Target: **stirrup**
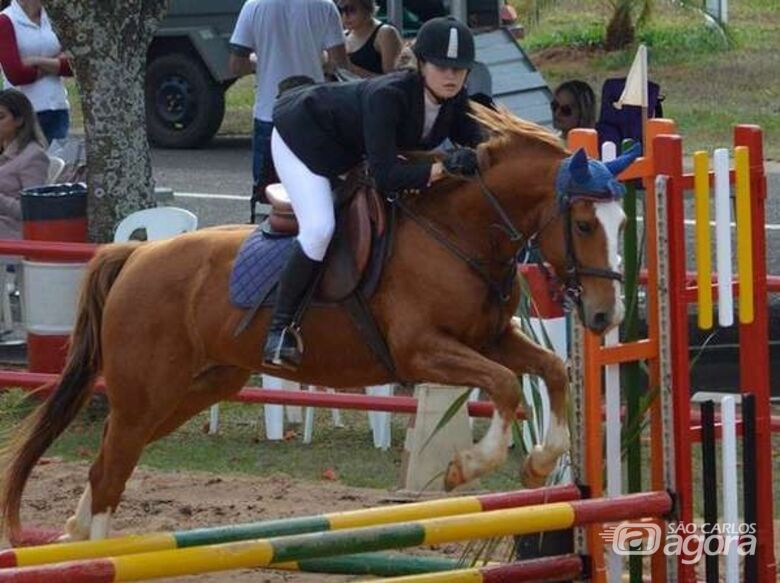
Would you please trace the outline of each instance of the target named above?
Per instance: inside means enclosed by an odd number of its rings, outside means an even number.
[[[270,360],[265,360],[264,364],[282,368],[289,370],[297,370],[300,364],[304,350],[303,339],[299,327],[291,324],[285,327],[280,334],[279,338]],[[295,347],[286,346],[286,342],[289,338],[288,334],[291,335],[295,343]]]

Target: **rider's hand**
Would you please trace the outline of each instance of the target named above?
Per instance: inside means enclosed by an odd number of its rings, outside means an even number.
[[[476,150],[469,148],[457,148],[447,152],[445,157],[442,162],[446,172],[453,175],[466,176],[475,176],[479,170],[479,164]]]

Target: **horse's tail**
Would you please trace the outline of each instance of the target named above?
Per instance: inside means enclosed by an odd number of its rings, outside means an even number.
[[[20,530],[20,511],[22,492],[32,470],[45,451],[73,420],[90,397],[96,377],[101,369],[101,327],[104,306],[110,290],[119,273],[138,244],[107,245],[100,249],[88,265],[78,304],[76,323],[71,337],[66,364],[60,379],[43,386],[38,391],[43,392],[52,391],[45,400],[14,432],[14,436],[0,453],[0,468],[4,468],[0,486],[0,516],[2,520],[2,531],[13,538]]]

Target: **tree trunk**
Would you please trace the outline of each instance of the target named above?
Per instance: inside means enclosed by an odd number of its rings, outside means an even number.
[[[619,2],[615,8],[606,29],[605,48],[608,51],[620,50],[629,46],[634,42],[635,34],[635,28],[631,16],[631,1]]]
[[[45,0],[44,4],[57,31],[61,44],[70,56],[80,93],[85,127],[88,189],[89,238],[95,242],[110,242],[117,222],[134,211],[152,206],[154,185],[145,123],[144,86],[147,50],[157,26],[167,11],[169,0]]]

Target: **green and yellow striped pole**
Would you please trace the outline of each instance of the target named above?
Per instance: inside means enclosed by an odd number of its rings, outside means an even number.
[[[503,565],[495,565],[433,573],[399,577],[377,580],[373,578],[372,583],[519,583],[529,581],[557,581],[574,579],[581,575],[584,567],[582,557],[571,554],[516,562]]]
[[[162,551],[67,563],[0,570],[0,583],[72,583],[108,583],[145,580],[243,568],[254,568],[321,557],[410,547],[567,529],[577,525],[662,516],[672,511],[672,501],[668,492],[652,492],[617,497],[547,504],[377,526],[297,535]]]
[[[12,549],[0,551],[0,568],[31,566],[82,559],[108,557],[184,548],[254,539],[268,538],[314,532],[320,532],[472,513],[578,499],[581,491],[574,484],[542,489],[522,490],[476,496],[465,496],[312,516],[296,517],[220,527],[163,533],[119,537],[97,541],[88,541]]]

